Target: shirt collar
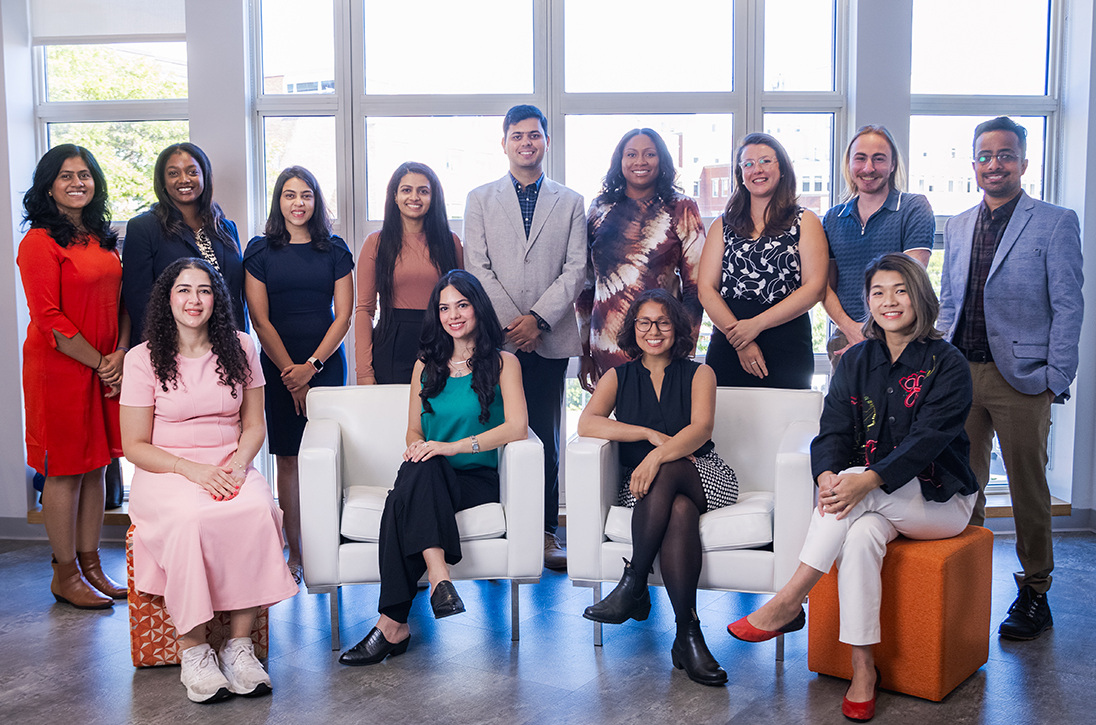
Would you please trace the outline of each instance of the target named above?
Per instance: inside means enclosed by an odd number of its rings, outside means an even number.
[[[986,218],[993,219],[998,219],[1005,215],[1010,218],[1023,194],[1022,191],[1012,199],[991,212],[985,202],[984,197],[980,205],[980,215]]]
[[[895,364],[911,370],[919,370],[928,344],[927,340],[916,340],[909,342]],[[885,366],[890,367],[891,363],[888,349],[885,340],[873,339],[869,341],[871,345],[869,349],[869,371]]]
[[[894,212],[899,210],[900,206],[902,192],[892,188],[889,193],[887,198],[882,207]],[[859,197],[859,194],[844,204],[837,215],[843,217],[852,216],[856,210]]]
[[[539,176],[537,180],[531,184],[527,185],[523,187],[519,181],[512,175],[514,174],[508,172],[512,183],[515,189],[519,194],[531,187],[535,188],[538,193],[545,177],[543,173]]]

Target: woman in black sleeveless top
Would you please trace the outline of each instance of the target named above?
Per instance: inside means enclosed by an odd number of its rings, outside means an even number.
[[[656,555],[660,553],[662,577],[676,615],[677,633],[671,653],[673,664],[696,682],[709,685],[723,685],[728,677],[706,647],[696,614],[696,592],[702,561],[698,518],[704,512],[734,503],[738,486],[733,472],[716,454],[710,437],[714,422],[716,380],[711,368],[688,359],[694,345],[689,318],[681,303],[664,290],[656,289],[642,293],[629,308],[618,338],[619,347],[634,359],[605,373],[578,421],[578,434],[617,441],[624,476],[618,505],[635,508],[631,519],[633,556],[619,584],[604,600],[586,609],[584,617],[607,624],[647,618],[651,605],[646,581]]]

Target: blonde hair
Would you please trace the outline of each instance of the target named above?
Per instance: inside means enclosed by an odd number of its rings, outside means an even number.
[[[855,180],[850,171],[851,149],[856,140],[865,134],[872,134],[880,136],[886,140],[891,150],[894,167],[888,179],[888,185],[891,190],[904,191],[906,184],[906,172],[903,160],[893,136],[885,126],[876,124],[869,124],[860,127],[850,140],[844,155],[843,174],[846,185],[845,193],[842,200],[846,202],[858,194]]]

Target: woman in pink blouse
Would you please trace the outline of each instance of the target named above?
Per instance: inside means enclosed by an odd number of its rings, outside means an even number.
[[[459,238],[449,230],[443,191],[435,173],[425,163],[405,162],[396,169],[388,184],[382,229],[366,238],[357,266],[357,303],[355,312],[357,384],[408,383],[415,363],[424,312],[433,287],[442,275],[455,268],[463,268],[463,253]],[[374,330],[373,319],[380,299],[380,317]]]

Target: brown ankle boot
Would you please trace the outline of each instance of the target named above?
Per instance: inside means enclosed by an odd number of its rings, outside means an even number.
[[[99,550],[89,552],[77,553],[77,560],[82,574],[89,584],[103,594],[113,599],[127,599],[127,588],[116,583],[103,572],[99,556]]]
[[[54,559],[53,563],[54,575],[51,585],[51,591],[58,602],[67,603],[77,608],[86,609],[106,609],[112,606],[114,600],[100,596],[90,588],[87,581],[81,576],[76,560],[65,564],[60,564]]]

